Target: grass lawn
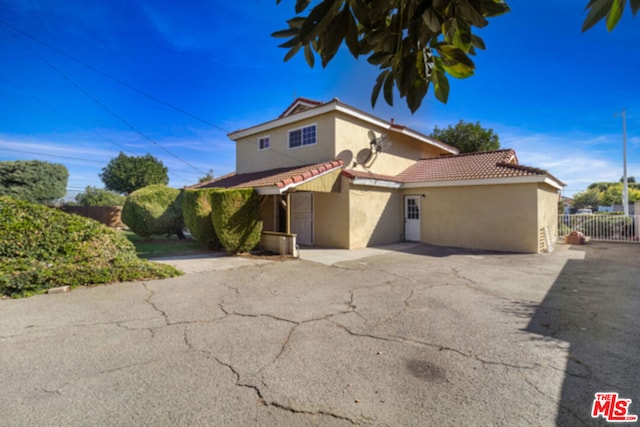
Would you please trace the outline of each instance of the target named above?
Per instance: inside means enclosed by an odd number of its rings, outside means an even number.
[[[213,252],[203,248],[198,242],[190,238],[180,240],[177,236],[154,236],[150,239],[143,238],[130,231],[121,231],[136,247],[137,255],[142,258],[149,258],[171,256],[177,256],[199,254]]]

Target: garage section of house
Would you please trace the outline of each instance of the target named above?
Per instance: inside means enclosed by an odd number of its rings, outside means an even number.
[[[520,165],[513,149],[439,157],[420,160],[397,176],[384,176],[344,170],[343,174],[351,178],[351,188],[360,189],[361,197],[369,190],[374,200],[384,187],[391,196],[395,191],[401,195],[392,207],[373,203],[366,206],[367,216],[380,218],[387,229],[381,239],[385,243],[401,240],[420,242],[437,245],[511,252],[537,253],[548,251],[557,237],[557,226],[558,192],[563,188],[564,184],[544,170]],[[391,221],[389,213],[395,210],[401,211],[398,222]],[[393,234],[400,232],[402,239],[394,239]],[[352,206],[352,211],[363,209]]]

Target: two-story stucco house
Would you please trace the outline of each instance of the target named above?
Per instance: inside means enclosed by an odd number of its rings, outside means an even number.
[[[564,184],[544,170],[519,165],[515,152],[509,149],[490,152],[459,155],[457,149],[403,126],[376,117],[336,100],[325,103],[299,98],[277,119],[228,134],[236,143],[236,172],[193,187],[254,188],[261,195],[265,235],[284,236],[296,234],[298,244],[340,248],[358,248],[404,241],[415,241],[438,245],[533,253],[545,250],[547,243],[557,238],[557,214],[558,192]]]

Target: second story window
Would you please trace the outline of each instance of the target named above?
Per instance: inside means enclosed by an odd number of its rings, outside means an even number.
[[[289,131],[289,141],[288,148],[295,148],[303,146],[316,144],[316,124],[296,129]]]
[[[258,139],[258,149],[260,150],[264,150],[269,148],[270,146],[270,138],[271,137],[267,136]]]

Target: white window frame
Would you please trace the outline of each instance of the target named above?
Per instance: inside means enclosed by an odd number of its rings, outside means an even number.
[[[258,139],[258,151],[262,151],[270,149],[270,135],[266,135],[259,138]],[[263,141],[266,140],[268,141],[268,145],[265,147],[261,147],[261,142]]]
[[[316,122],[311,124],[307,125],[288,130],[288,138],[287,145],[289,150],[297,149],[314,145],[316,145],[318,140],[318,128]],[[310,128],[315,127],[315,138],[313,143],[304,144],[304,140],[303,136],[305,128]],[[291,145],[291,134],[296,131],[300,131],[301,145],[293,147]]]

